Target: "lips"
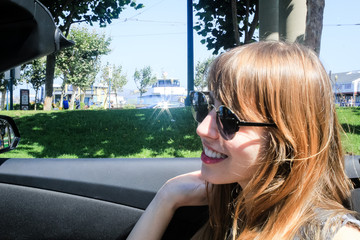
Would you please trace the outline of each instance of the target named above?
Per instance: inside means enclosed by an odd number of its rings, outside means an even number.
[[[204,163],[209,164],[214,164],[222,161],[226,159],[227,157],[227,156],[223,154],[210,149],[204,146],[204,149],[201,155],[201,159]]]

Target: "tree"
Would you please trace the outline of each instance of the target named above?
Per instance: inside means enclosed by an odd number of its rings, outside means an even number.
[[[73,109],[75,98],[79,97],[78,92],[79,88],[83,90],[87,87],[91,86],[95,81],[95,77],[100,70],[100,56],[110,52],[109,46],[110,46],[111,39],[106,37],[104,34],[99,34],[95,32],[89,32],[89,30],[85,28],[75,28],[70,31],[69,38],[78,43],[74,46],[66,49],[60,52],[58,56],[58,67],[62,72],[65,83],[73,85],[73,95],[71,99],[70,109]]]
[[[40,88],[45,82],[46,71],[46,67],[45,58],[39,58],[41,59],[36,59],[32,61],[28,64],[23,65],[23,70],[22,79],[26,81],[28,83],[30,83],[35,91],[35,106],[34,110],[36,110],[36,107],[38,92]]]
[[[195,67],[195,74],[194,85],[198,91],[200,91],[204,90],[207,86],[207,76],[209,68],[212,62],[215,58],[216,57],[210,57],[202,61],[198,61]]]
[[[218,54],[219,50],[224,50],[243,44],[257,40],[254,34],[255,29],[259,26],[259,0],[215,0],[211,1],[203,0],[197,0],[199,1],[193,5],[200,20],[195,24],[194,29],[204,38],[200,41],[210,50],[212,49],[214,54]],[[306,18],[306,27],[304,40],[304,44],[319,54],[320,50],[324,5],[325,7],[325,0],[306,0],[307,11]]]
[[[115,91],[116,104],[118,104],[117,93],[118,90],[122,91],[123,87],[127,84],[128,81],[126,75],[122,73],[122,67],[121,65],[117,67],[114,65],[111,66],[108,62],[107,65],[103,68],[102,73],[102,83],[103,83],[109,87],[109,82],[111,86],[111,91]],[[107,92],[106,97],[106,98],[104,102],[104,108],[107,101],[107,98],[108,94]]]
[[[143,7],[143,4],[136,4],[136,2],[131,0],[103,0],[99,1],[87,0],[40,0],[49,10],[53,17],[55,22],[59,28],[65,35],[67,37],[70,31],[70,28],[73,23],[85,22],[91,25],[97,21],[101,27],[105,27],[106,25],[111,23],[113,19],[117,19],[127,5],[135,9],[139,9]],[[51,110],[51,104],[53,88],[53,83],[55,68],[55,64],[56,54],[54,53],[47,56],[46,75],[46,93],[44,106],[44,110]]]
[[[5,76],[5,72],[1,73],[0,74],[0,92],[2,93],[1,104],[1,109],[3,110],[5,106],[5,99],[7,91],[9,88],[10,83],[10,79],[6,79]],[[19,82],[19,80],[18,78],[14,78],[12,82],[13,87],[14,86],[17,86]]]
[[[319,55],[320,51],[321,38],[323,23],[323,15],[325,4],[325,0],[308,0],[306,1],[307,9],[306,23],[305,40],[305,45],[312,49]]]
[[[140,92],[140,97],[142,97],[142,94],[146,92],[146,88],[149,86],[150,86],[155,83],[157,79],[156,78],[153,74],[152,76],[152,70],[150,66],[147,66],[139,70],[135,69],[134,78],[135,83],[137,87]]]
[[[194,6],[196,13],[195,15],[199,17],[199,21],[195,23],[194,29],[196,30],[198,34],[205,38],[201,40],[201,43],[205,44],[209,50],[213,49],[213,54],[218,54],[220,50],[225,49],[225,50],[236,46],[256,40],[254,33],[259,24],[259,20],[258,0],[216,0],[212,1],[200,0]]]
[[[2,95],[1,100],[1,110],[3,110],[5,106],[5,99],[7,87],[9,83],[9,81],[5,79],[5,75],[4,73],[0,73],[0,90]]]

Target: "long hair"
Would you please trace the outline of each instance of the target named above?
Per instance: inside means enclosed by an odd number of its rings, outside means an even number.
[[[209,89],[213,91],[216,98],[233,110],[243,120],[276,123],[276,128],[267,128],[259,158],[260,164],[256,173],[245,188],[233,195],[235,184],[212,186],[209,202],[210,220],[195,237],[206,236],[206,239],[223,239],[230,236],[234,239],[291,239],[295,236],[311,235],[313,239],[322,239],[321,230],[325,227],[319,224],[320,219],[331,219],[331,216],[350,213],[344,206],[350,195],[351,184],[344,172],[344,159],[340,139],[339,126],[333,101],[333,93],[329,78],[323,66],[314,52],[301,45],[278,42],[258,42],[235,48],[219,56],[213,63],[208,76]],[[331,228],[331,224],[324,224],[326,228]]]

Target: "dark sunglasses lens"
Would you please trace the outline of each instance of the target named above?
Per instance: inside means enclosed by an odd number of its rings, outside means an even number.
[[[206,98],[204,94],[200,92],[193,92],[191,96],[191,99],[192,111],[194,119],[199,123],[203,121],[208,114],[208,103]]]
[[[239,129],[238,123],[237,125],[238,120],[235,114],[225,106],[220,106],[218,110],[217,117],[217,123],[220,133],[224,139],[228,140],[232,139],[235,135],[235,134]]]

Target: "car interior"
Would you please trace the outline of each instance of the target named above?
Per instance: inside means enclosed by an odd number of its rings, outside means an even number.
[[[37,159],[7,159],[1,158],[0,163],[0,239],[125,239],[160,187],[169,179],[178,175],[200,169],[201,165],[199,158],[158,158],[104,159],[98,158],[84,159],[51,159],[47,158]],[[65,39],[55,25],[49,12],[37,1],[11,0],[2,0],[0,4],[0,30],[3,36],[0,40],[2,51],[0,62],[0,73],[28,61],[54,52],[73,43]],[[207,206],[201,207],[185,207],[178,209],[164,235],[162,239],[189,239],[208,220],[208,211]],[[0,130],[6,133],[1,135],[1,142],[7,142],[0,147],[0,152],[5,152],[16,148],[17,144],[21,144],[21,137],[13,120],[5,116],[0,116]],[[353,192],[351,207],[360,212],[360,158],[356,156],[346,156],[346,172],[356,188]]]

